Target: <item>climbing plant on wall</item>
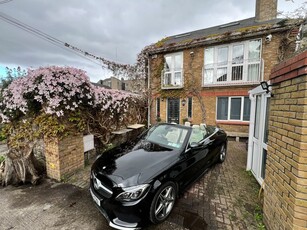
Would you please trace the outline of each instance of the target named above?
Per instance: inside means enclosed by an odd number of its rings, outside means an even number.
[[[201,94],[202,90],[202,85],[200,81],[201,77],[197,76],[195,62],[194,63],[195,56],[200,54],[198,49],[193,49],[193,55],[191,55],[188,61],[188,68],[185,69],[184,74],[184,83],[183,88],[171,89],[165,89],[161,88],[161,74],[164,67],[164,59],[163,55],[159,55],[156,59],[152,65],[152,73],[151,78],[152,76],[151,89],[155,92],[151,95],[154,97],[167,98],[179,98],[183,99],[189,97],[195,97],[197,102],[198,102],[201,110],[201,119],[204,123],[206,119],[206,111],[204,102]]]

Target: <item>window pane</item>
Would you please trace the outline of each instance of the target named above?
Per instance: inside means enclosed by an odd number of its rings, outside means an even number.
[[[244,53],[244,48],[243,44],[239,44],[241,45],[234,45],[233,48],[232,60],[232,64],[236,64],[243,63],[244,57],[243,59]]]
[[[207,65],[215,63],[214,62],[214,48],[209,48],[205,49],[205,56],[204,61],[205,63],[203,64]]]
[[[227,68],[218,68],[217,71],[217,81],[226,81],[227,79]]]
[[[270,98],[267,98],[266,114],[265,120],[264,135],[264,143],[268,143],[268,135],[269,131],[268,128],[269,114],[270,102]]]
[[[231,120],[240,120],[241,110],[241,98],[231,98],[230,117]]]
[[[257,64],[249,64],[248,67],[248,73],[247,80],[250,81],[259,81],[260,77],[259,79],[259,67],[260,67],[259,63],[255,63]]]
[[[181,85],[181,72],[175,72],[175,79],[173,80],[175,80],[174,84],[177,85]]]
[[[257,95],[256,98],[256,112],[255,116],[254,129],[254,136],[257,140],[259,137],[259,129],[260,119],[261,103],[261,96]]]
[[[261,178],[264,179],[265,177],[266,160],[267,158],[267,150],[263,149],[262,161],[261,168]]]
[[[171,62],[171,58],[172,57],[169,56],[165,57],[165,71],[170,71],[172,67]]]
[[[160,98],[157,98],[156,101],[156,112],[157,114],[156,113],[157,118],[160,117]]]
[[[232,71],[231,80],[234,81],[242,80],[243,74],[243,65],[239,65],[241,66],[234,66],[232,67]]]
[[[250,117],[250,107],[251,105],[249,97],[244,97],[244,101],[243,116],[243,120],[245,121],[249,121]]]
[[[169,125],[161,125],[154,128],[150,129],[146,137],[146,140],[151,142],[158,143],[163,146],[165,146],[169,147],[173,149],[179,149],[182,147],[182,143],[186,140],[188,132],[185,129],[177,127],[173,127]],[[161,138],[161,133],[165,137]],[[179,137],[181,137],[181,138],[179,142]]]
[[[226,97],[220,97],[218,98],[217,107],[217,120],[227,120],[228,118],[228,98]]]
[[[227,65],[228,59],[228,47],[220,47],[222,48],[218,48],[218,65]]]
[[[188,99],[188,117],[191,118],[192,116],[192,99],[190,96]]]
[[[250,41],[249,44],[248,57],[249,61],[256,61],[260,60],[261,43],[261,40],[253,40],[255,41]]]
[[[164,84],[167,85],[171,85],[172,84],[171,81],[171,75],[172,77],[171,73],[165,73],[164,77],[165,77],[164,81],[165,80]]]
[[[190,140],[190,144],[194,142],[195,143],[197,143],[204,139],[204,131],[199,128],[193,128],[191,133]]]
[[[205,83],[213,83],[213,79],[214,69],[205,69],[204,82]]]
[[[181,70],[182,66],[182,55],[176,55],[175,58],[175,70]]]

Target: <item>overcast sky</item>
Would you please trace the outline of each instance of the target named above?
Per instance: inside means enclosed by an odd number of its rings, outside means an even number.
[[[42,0],[0,0],[0,16],[4,14],[14,18],[62,41],[99,56],[122,63],[134,63],[137,55],[143,47],[159,40],[163,37],[204,28],[246,18],[253,17],[255,13],[255,0],[221,0],[217,1],[207,0],[64,0],[60,1]],[[96,82],[109,76],[110,73],[91,60],[76,55],[71,51],[60,45],[56,46],[49,42],[10,24],[0,19],[0,76],[3,75],[3,68],[20,66],[24,68],[52,65],[71,66],[85,70],[92,81]],[[278,11],[291,11],[307,0],[296,0],[292,1],[279,0]]]

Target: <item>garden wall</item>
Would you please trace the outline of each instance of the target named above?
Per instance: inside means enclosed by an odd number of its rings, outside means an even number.
[[[267,228],[272,230],[283,229],[307,229],[307,51],[306,51],[289,60],[282,62],[272,70],[271,79],[273,97],[271,99],[269,123],[269,131],[268,154],[266,166],[266,170],[264,194],[264,220]]]
[[[73,174],[76,170],[84,168],[84,155],[83,136],[81,133],[80,135],[70,136],[63,138],[64,139],[54,138],[51,139],[47,138],[45,140],[45,146],[46,164],[47,176],[56,180],[60,181]]]

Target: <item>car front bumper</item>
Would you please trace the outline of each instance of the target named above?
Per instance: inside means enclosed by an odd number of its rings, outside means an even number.
[[[92,181],[90,187],[90,192],[93,200],[96,206],[108,222],[109,226],[118,229],[124,230],[141,229],[146,223],[146,215],[144,211],[146,209],[143,200],[139,203],[135,205],[131,206],[124,206],[119,202],[115,201],[111,198],[106,198],[102,196],[97,192],[95,190],[93,186]]]

